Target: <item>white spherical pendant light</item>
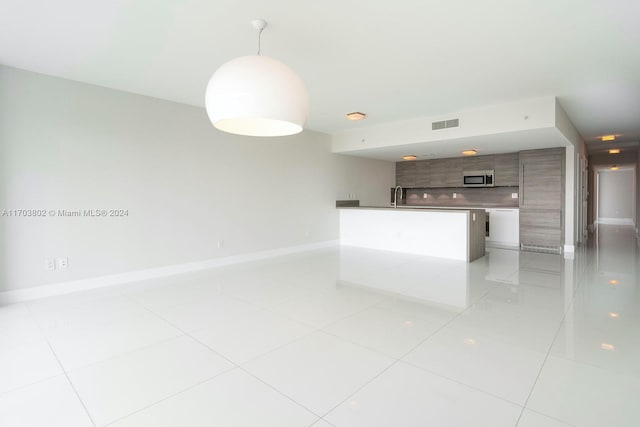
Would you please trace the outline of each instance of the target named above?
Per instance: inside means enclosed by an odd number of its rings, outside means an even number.
[[[308,115],[309,101],[307,91],[300,77],[288,66],[272,58],[259,55],[250,55],[234,59],[222,65],[212,76],[207,86],[205,101],[207,113],[212,123],[217,129],[234,134],[253,136],[279,136],[296,134],[302,131]],[[266,24],[264,21],[258,20],[252,22],[260,32]]]

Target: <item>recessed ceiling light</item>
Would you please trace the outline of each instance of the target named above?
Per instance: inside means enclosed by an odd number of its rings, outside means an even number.
[[[610,170],[615,171],[619,170],[619,166],[617,165],[612,165],[610,168]]]
[[[355,121],[360,120],[362,120],[366,118],[366,114],[361,112],[352,112],[347,114],[346,115],[347,119]]]
[[[616,285],[620,282],[618,280],[614,279],[613,279],[608,282],[612,285]]]
[[[476,344],[476,340],[472,338],[466,338],[465,340],[464,338],[464,343],[468,345],[474,345]]]
[[[601,137],[601,139],[603,142],[610,141],[614,141],[616,139],[616,135],[605,135]]]
[[[610,312],[609,315],[609,317],[613,318],[617,318],[619,317],[619,313],[614,312]]]
[[[469,149],[471,150],[465,150],[460,153],[465,156],[472,156],[477,154],[477,150],[473,149]]]
[[[620,153],[620,149],[612,149],[608,150],[609,154],[618,154]]]
[[[405,155],[404,154],[403,159],[406,160],[412,161],[417,159],[417,156],[415,155]]]
[[[609,351],[613,351],[615,350],[615,346],[611,344],[607,343],[602,343],[601,345],[601,349]]]

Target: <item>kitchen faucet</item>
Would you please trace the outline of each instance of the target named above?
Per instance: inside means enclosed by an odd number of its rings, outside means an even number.
[[[402,200],[403,192],[403,190],[401,186],[399,185],[395,187],[394,192],[394,196],[393,207],[396,208],[397,208],[398,204],[398,198],[397,200],[398,190],[400,190],[400,200]]]

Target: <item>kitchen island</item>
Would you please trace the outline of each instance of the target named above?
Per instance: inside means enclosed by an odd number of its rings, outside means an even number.
[[[341,207],[340,212],[340,245],[351,246],[468,261],[470,262],[485,255],[485,211],[481,209],[448,209],[401,207]]]

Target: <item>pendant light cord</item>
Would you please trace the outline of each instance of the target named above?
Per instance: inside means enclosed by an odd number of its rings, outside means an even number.
[[[258,32],[258,48],[257,55],[261,55],[261,35],[264,28],[261,28]]]

